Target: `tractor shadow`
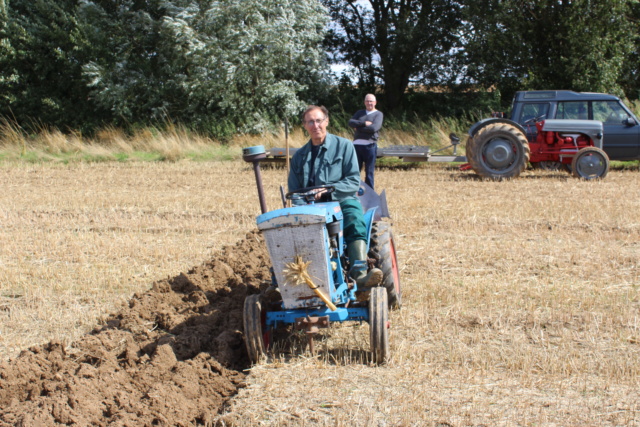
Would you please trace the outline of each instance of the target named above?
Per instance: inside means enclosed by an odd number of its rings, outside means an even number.
[[[206,353],[226,368],[241,372],[252,366],[244,344],[243,325],[243,307],[246,296],[259,291],[256,287],[232,279],[215,287],[203,286],[202,280],[191,280],[188,274],[181,274],[163,282],[161,286],[141,296],[144,301],[150,296],[158,297],[171,296],[167,300],[152,298],[143,313],[129,313],[124,317],[143,317],[153,321],[154,336],[139,349],[138,358],[145,354],[153,359],[161,346],[169,345],[177,361],[191,360],[201,353]],[[369,344],[369,328],[366,322],[333,323],[329,328],[319,330],[313,341],[315,351],[311,352],[308,338],[304,331],[294,330],[292,325],[274,330],[271,345],[267,352],[269,361],[291,362],[303,358],[315,358],[330,365],[373,364]],[[121,326],[119,322],[105,327],[110,328]]]
[[[472,171],[468,172],[463,172],[457,171],[457,173],[453,172],[449,175],[452,181],[459,181],[470,182],[474,181],[483,182],[483,181],[490,182],[498,182],[516,180],[527,180],[550,181],[568,181],[576,178],[566,172],[542,171],[526,171],[517,177],[515,178],[487,178],[479,176]]]
[[[269,350],[269,361],[292,362],[298,359],[313,358],[329,365],[340,366],[345,366],[357,364],[368,365],[373,364],[369,341],[369,329],[367,322],[345,322],[343,323],[336,323],[326,329],[320,329],[313,339],[313,353],[306,332],[298,330],[294,330],[291,326],[275,331],[272,344]]]

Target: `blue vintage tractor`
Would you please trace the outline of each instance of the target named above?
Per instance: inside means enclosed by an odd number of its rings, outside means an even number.
[[[264,236],[272,265],[272,285],[261,293],[247,296],[244,305],[244,338],[250,360],[255,364],[269,352],[276,329],[292,326],[308,333],[310,351],[314,351],[313,338],[320,327],[328,327],[331,322],[369,322],[372,361],[383,364],[389,357],[389,308],[399,308],[401,304],[401,288],[394,241],[390,223],[384,220],[388,215],[384,191],[380,195],[362,182],[359,197],[365,211],[365,219],[368,229],[368,262],[383,271],[381,286],[361,290],[347,273],[350,267],[346,247],[343,238],[343,216],[338,202],[314,202],[315,190],[322,187],[331,192],[333,187],[327,186],[304,188],[283,197],[283,205],[288,205],[284,199],[295,201],[293,206],[266,212],[258,162],[265,158],[263,146],[244,148],[243,157],[246,161],[253,162],[263,213],[257,217],[257,226]]]

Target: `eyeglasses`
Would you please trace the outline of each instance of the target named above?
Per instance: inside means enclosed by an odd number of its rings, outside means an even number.
[[[327,118],[326,117],[321,119],[310,120],[305,122],[305,125],[310,127],[314,125],[314,124],[319,126],[320,124],[324,122]]]

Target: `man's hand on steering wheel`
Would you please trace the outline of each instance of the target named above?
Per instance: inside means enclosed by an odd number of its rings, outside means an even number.
[[[317,201],[321,199],[323,195],[323,194],[327,193],[327,189],[325,188],[321,188],[313,190],[311,192],[315,193],[315,200]]]
[[[335,187],[332,185],[321,185],[319,186],[307,187],[296,190],[290,192],[285,195],[286,199],[291,200],[299,198],[303,199],[309,203],[309,202],[321,200],[324,195],[328,195],[335,191]]]

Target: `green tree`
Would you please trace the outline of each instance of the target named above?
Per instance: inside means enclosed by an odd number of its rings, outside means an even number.
[[[621,75],[618,81],[628,99],[640,99],[640,71],[637,66],[640,62],[640,2],[636,1],[629,2],[628,17],[628,21],[630,22],[631,30],[628,36],[624,41],[624,48],[628,54],[625,59]]]
[[[83,67],[97,102],[127,121],[139,121],[144,119],[181,121],[203,129],[220,129],[220,122],[232,124],[237,131],[261,131],[271,127],[279,118],[290,117],[300,111],[304,99],[315,90],[326,86],[327,68],[321,46],[327,14],[318,3],[289,0],[276,1],[238,0],[202,1],[120,0],[84,1],[81,10],[88,38],[96,46],[94,59]]]
[[[572,90],[622,93],[618,81],[628,49],[631,30],[626,14],[629,0],[611,0],[604,2],[589,0],[483,0],[479,1],[467,1],[464,9],[466,25],[465,50],[459,55],[466,69],[466,81],[486,87],[497,87],[509,98],[516,89],[568,89]]]
[[[145,125],[171,121],[214,132],[261,131],[273,126],[279,120],[297,115],[304,103],[316,100],[328,87],[328,67],[322,44],[328,14],[320,3],[280,0],[0,0],[0,115],[14,117],[20,121],[66,128],[86,129],[99,124]]]
[[[323,0],[330,12],[334,26],[327,37],[327,44],[336,62],[346,62],[357,69],[358,84],[371,92],[381,83],[383,87],[384,105],[388,112],[399,108],[409,84],[438,85],[449,80],[455,73],[450,60],[452,50],[459,47],[461,20],[461,2],[454,0],[402,0],[398,1],[372,0],[358,2],[350,0]]]
[[[180,54],[191,63],[186,83],[190,100],[196,105],[206,106],[213,113],[235,123],[240,131],[263,131],[278,120],[298,114],[305,102],[312,101],[327,88],[328,67],[322,44],[327,17],[326,11],[318,2],[301,2],[294,0],[226,0],[203,2],[196,8],[189,2],[174,1],[164,25],[178,42]]]
[[[165,15],[164,1],[158,0],[81,0],[78,12],[78,17],[83,33],[91,46],[89,58],[82,66],[83,74],[91,91],[92,98],[97,105],[110,112],[109,122],[117,125],[158,123],[172,120],[182,121],[187,117],[183,113],[188,106],[182,84],[186,66],[177,54],[173,36],[162,31]]]
[[[83,47],[84,43],[75,18],[76,0],[11,0],[2,2],[0,13],[2,17],[0,28],[0,115],[17,119],[21,123],[41,125],[49,124],[63,128],[70,127],[80,129],[93,113],[88,96],[88,90],[82,80]]]

